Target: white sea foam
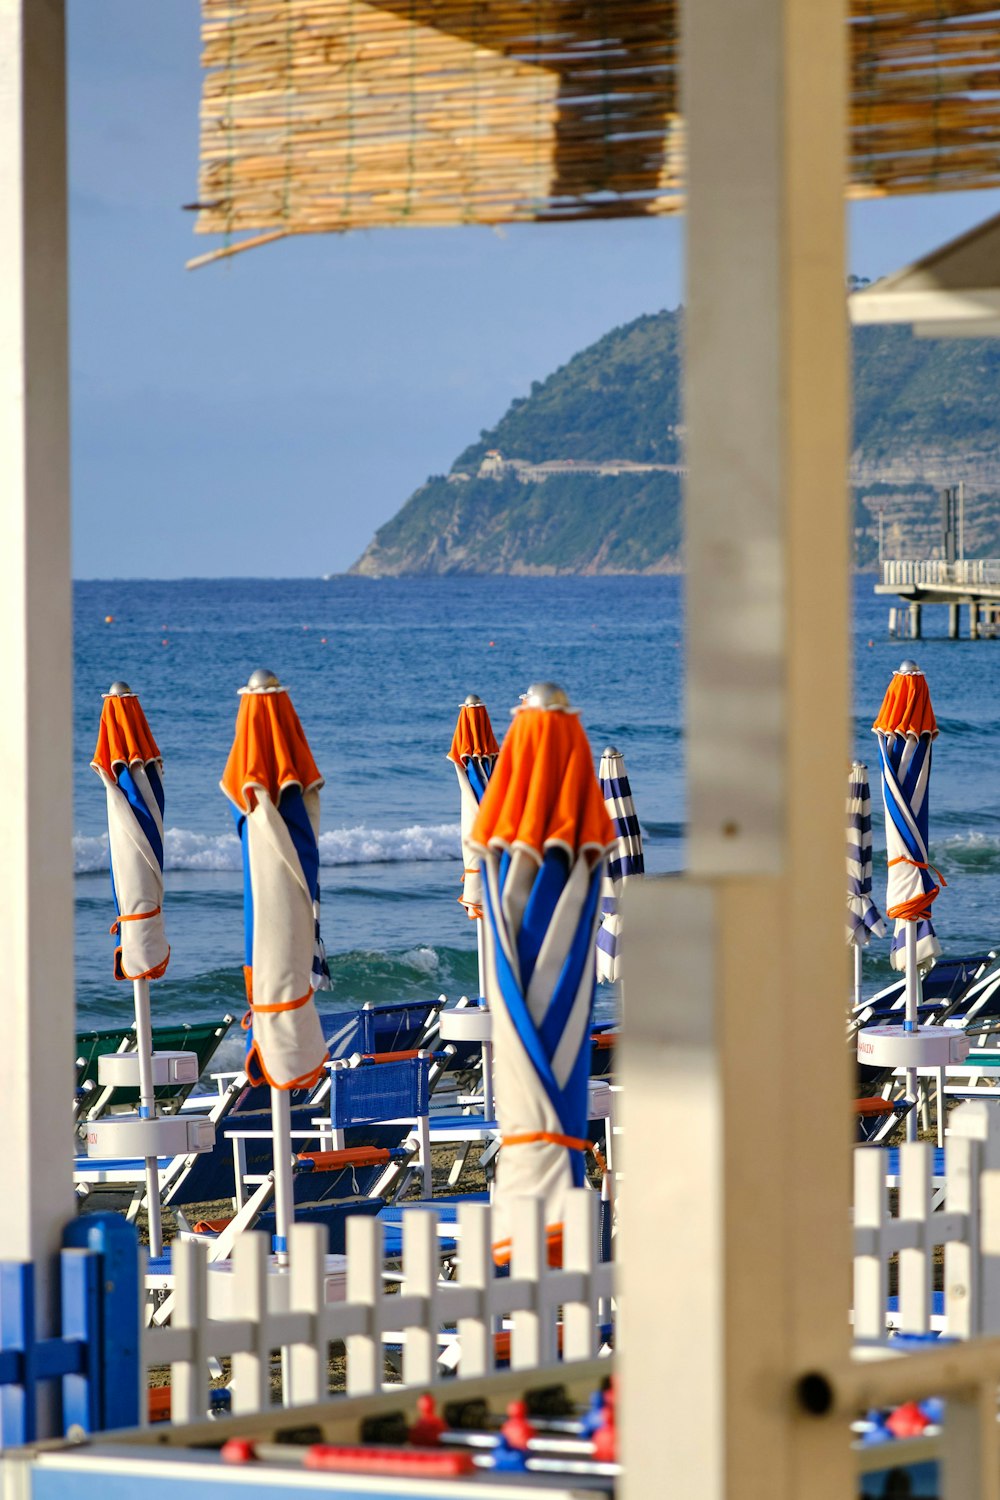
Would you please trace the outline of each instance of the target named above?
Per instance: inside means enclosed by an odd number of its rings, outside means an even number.
[[[329,830],[320,835],[320,866],[332,867],[371,863],[443,861],[461,857],[459,824],[414,825],[400,829],[378,829],[363,825]],[[209,835],[182,828],[170,828],[165,832],[165,868],[176,870],[241,871],[241,847],[234,833]],[[75,873],[88,873],[106,870],[108,865],[108,838],[104,835],[73,837]]]
[[[404,952],[402,956],[402,962],[414,969],[430,977],[437,974],[441,967],[440,955],[433,947],[425,946],[419,946]]]

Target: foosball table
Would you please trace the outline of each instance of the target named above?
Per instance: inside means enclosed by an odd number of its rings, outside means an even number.
[[[82,1441],[47,1443],[4,1456],[4,1500],[221,1500],[241,1489],[255,1500],[275,1500],[299,1493],[323,1493],[352,1500],[524,1500],[531,1496],[568,1500],[613,1495],[618,1468],[613,1360],[602,1359],[529,1371],[510,1371],[480,1379],[441,1381],[423,1391],[406,1388],[364,1397],[338,1397],[309,1407],[271,1409],[248,1416],[230,1415],[195,1424],[138,1429]]]

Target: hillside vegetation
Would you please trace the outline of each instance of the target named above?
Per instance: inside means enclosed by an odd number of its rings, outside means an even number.
[[[505,471],[499,479],[477,477],[488,451],[533,465],[559,460],[682,465],[683,453],[680,360],[683,318],[677,309],[643,317],[604,336],[512,403],[503,417],[458,456],[449,475],[428,479],[378,533],[351,571],[373,575],[409,573],[621,573],[674,571],[683,565],[681,480],[676,473],[562,474],[524,479]],[[970,555],[1000,554],[1000,340],[919,340],[905,327],[864,327],[854,332],[854,415],[855,551],[858,565],[869,566],[877,554],[878,511],[883,510],[888,555],[929,555],[939,532],[937,489],[961,479],[967,487],[967,549]]]

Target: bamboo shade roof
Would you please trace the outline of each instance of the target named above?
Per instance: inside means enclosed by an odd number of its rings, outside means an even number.
[[[197,264],[287,235],[403,225],[490,224],[666,214],[683,207],[683,123],[678,110],[679,50],[677,0],[202,0],[204,68],[197,231],[226,236],[223,247],[191,262]],[[1000,11],[978,0],[852,0],[850,146],[852,196],[1000,186]]]

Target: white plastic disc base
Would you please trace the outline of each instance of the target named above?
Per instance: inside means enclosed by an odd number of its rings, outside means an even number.
[[[211,1121],[179,1115],[147,1119],[131,1114],[95,1120],[88,1125],[86,1143],[88,1156],[100,1159],[166,1157],[210,1151],[214,1145],[215,1131]]]
[[[858,1061],[866,1065],[910,1068],[929,1067],[942,1067],[965,1060],[970,1048],[969,1040],[963,1033],[942,1027],[924,1027],[908,1032],[902,1025],[886,1026],[866,1027],[858,1033],[857,1051]]]
[[[182,1051],[162,1051],[152,1053],[151,1064],[153,1086],[193,1084],[198,1080],[199,1070],[197,1053]],[[98,1060],[98,1079],[101,1084],[122,1087],[139,1087],[139,1055],[134,1052],[103,1054]]]

